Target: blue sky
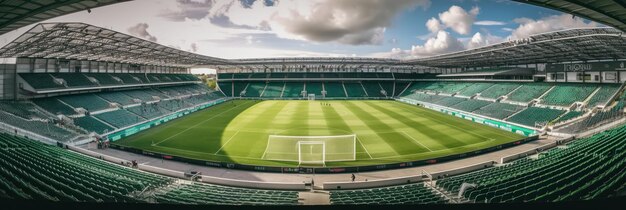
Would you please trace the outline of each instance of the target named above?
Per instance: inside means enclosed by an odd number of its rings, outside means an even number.
[[[505,0],[226,0],[137,0],[94,9],[91,13],[81,12],[52,19],[45,22],[83,22],[133,35],[165,45],[205,55],[226,58],[291,57],[313,56],[334,57],[378,57],[404,59],[429,56],[479,47],[513,39],[525,38],[533,34],[570,28],[602,26],[596,23],[556,11]],[[7,43],[32,26],[30,26],[0,37],[0,45]]]

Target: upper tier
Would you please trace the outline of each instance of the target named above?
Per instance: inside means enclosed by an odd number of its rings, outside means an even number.
[[[135,86],[146,86],[168,84],[193,83],[200,81],[198,78],[190,74],[152,74],[130,73],[18,73],[19,77],[27,84],[22,86],[23,91],[24,90],[36,93],[44,93],[61,92],[75,90],[93,89]]]

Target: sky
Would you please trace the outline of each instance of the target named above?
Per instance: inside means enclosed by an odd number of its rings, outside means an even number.
[[[200,54],[228,59],[245,58],[288,57],[368,57],[406,59],[425,57],[480,47],[505,41],[524,38],[534,34],[571,28],[596,27],[603,25],[549,9],[506,0],[136,0],[92,9],[90,13],[84,11],[51,19],[43,22],[83,22],[125,33],[168,46]],[[31,25],[0,36],[0,47],[9,42],[32,27]]]

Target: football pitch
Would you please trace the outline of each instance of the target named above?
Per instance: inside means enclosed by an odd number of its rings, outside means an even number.
[[[325,166],[357,166],[404,162],[428,159],[473,151],[519,140],[526,137],[520,135],[444,114],[428,109],[394,101],[380,100],[345,100],[323,101],[271,100],[266,101],[250,100],[233,100],[197,112],[114,142],[118,145],[171,155],[201,160],[216,161],[265,166],[299,166],[297,149],[293,149],[294,153],[285,155],[289,161],[268,158],[268,148],[273,148],[285,141],[269,140],[270,135],[297,136],[317,136],[356,135],[352,144],[345,145],[355,147],[355,160],[325,162]],[[330,151],[342,148],[325,148]],[[292,144],[283,147],[293,148]]]

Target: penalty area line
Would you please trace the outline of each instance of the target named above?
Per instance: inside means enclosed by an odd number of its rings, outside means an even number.
[[[408,137],[415,142],[423,147],[427,149],[431,152],[433,152],[433,150],[432,150],[426,146],[424,145],[420,142],[415,139],[404,131],[400,131],[400,133],[401,133]]]
[[[374,159],[368,151],[366,147],[364,145],[360,140],[358,136],[355,137],[356,139],[359,143],[364,149],[366,153],[370,158],[370,159]]]
[[[238,107],[233,107],[229,109],[219,113],[219,114],[213,116],[194,125],[169,137],[154,144],[152,144],[152,146],[156,146],[161,143],[168,140],[172,139],[174,137],[179,135],[204,123],[212,119],[230,111]],[[245,103],[240,105],[244,105],[249,103],[251,102],[247,102]]]
[[[214,154],[216,154],[220,152],[234,137],[235,136],[241,131],[239,130],[234,134],[219,148]]]

